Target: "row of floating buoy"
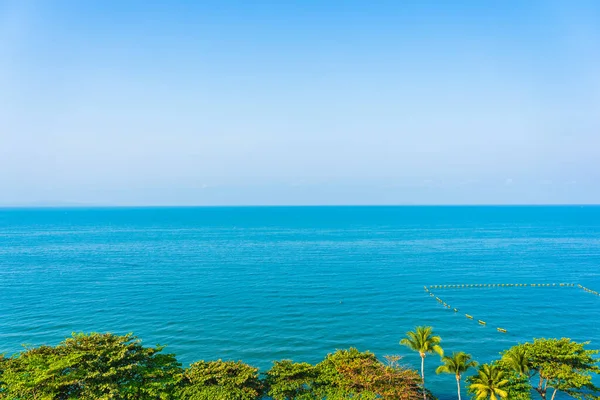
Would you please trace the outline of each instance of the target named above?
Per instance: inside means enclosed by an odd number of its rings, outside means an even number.
[[[456,313],[460,312],[457,308],[453,308],[448,304],[438,297],[436,297],[426,286],[424,291],[428,292],[433,298],[435,296],[436,301],[441,304],[446,308],[448,309],[452,309]],[[507,333],[507,330],[502,328],[497,328],[498,331],[502,333]],[[477,320],[480,325],[487,326],[486,322],[481,320]],[[473,316],[469,315],[470,314],[465,314],[465,316],[469,319],[473,320]]]
[[[577,286],[581,289],[587,292],[595,295],[600,296],[600,293],[596,291],[590,289],[579,284]]]
[[[584,291],[600,297],[600,292],[588,288],[580,284],[568,283],[533,283],[529,284],[517,283],[518,284],[513,283],[511,284],[475,284],[435,285],[425,286],[425,291],[429,293],[431,297],[435,296],[430,290],[430,288],[440,289],[445,288],[462,288],[485,287],[557,287],[555,286],[564,287],[574,287],[576,286]],[[436,296],[436,300],[446,308],[451,309],[452,307]],[[507,333],[507,330],[503,328],[497,328],[497,331],[503,333]],[[487,325],[485,321],[478,320],[478,324],[485,326]],[[473,316],[465,313],[466,318],[473,320]],[[456,313],[459,311],[456,307],[452,309]]]
[[[485,287],[550,287],[555,286],[568,287],[572,287],[576,285],[572,283],[534,283],[530,284],[520,283],[494,283],[492,284],[465,284],[443,285],[431,285],[428,287],[433,289],[452,288],[462,288]],[[426,291],[430,290],[425,286]],[[581,285],[577,285],[582,289]]]

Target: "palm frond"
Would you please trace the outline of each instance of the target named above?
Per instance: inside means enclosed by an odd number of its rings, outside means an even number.
[[[435,353],[443,355],[443,350],[439,345],[441,342],[441,337],[433,335],[433,328],[428,326],[417,326],[414,331],[410,331],[406,333],[406,337],[401,340],[400,344],[406,346],[412,350],[422,353]]]

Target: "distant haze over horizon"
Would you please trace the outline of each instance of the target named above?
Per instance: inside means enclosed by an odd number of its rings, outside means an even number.
[[[8,0],[0,3],[0,206],[399,205],[600,204],[600,2],[592,1],[390,1],[310,1],[280,4],[246,1],[160,2],[156,4],[140,1]]]
[[[385,209],[404,208],[423,208],[442,209],[446,208],[459,209],[463,208],[484,209],[541,208],[567,209],[582,208],[600,208],[599,203],[574,204],[559,203],[555,204],[548,203],[528,204],[450,204],[369,204],[275,204],[199,205],[190,204],[186,205],[147,205],[125,204],[118,205],[106,204],[60,203],[38,203],[24,204],[4,205],[0,206],[0,211],[15,211],[78,210],[111,210],[122,209],[126,210],[161,209],[169,210],[182,209],[208,209],[212,208],[219,209],[275,209],[279,208],[292,209],[327,208],[337,209],[352,208],[360,209],[365,208],[381,208]]]

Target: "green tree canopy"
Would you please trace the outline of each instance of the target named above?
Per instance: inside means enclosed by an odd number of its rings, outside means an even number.
[[[268,389],[267,395],[275,400],[289,400],[293,399],[300,400],[312,400],[317,399],[316,395],[314,391],[315,381],[318,376],[318,371],[313,365],[306,363],[295,363],[289,360],[275,361],[272,367],[266,374],[266,382]]]
[[[380,398],[394,400],[418,400],[422,395],[419,375],[414,371],[399,367],[387,366],[382,363],[371,352],[360,352],[354,348],[347,350],[339,350],[327,356],[317,367],[319,373],[316,384],[316,393],[319,399],[325,398],[333,400],[350,399],[376,399]]]
[[[128,400],[138,399],[161,400],[259,400],[263,394],[274,400],[336,400],[357,399],[418,400],[422,397],[434,398],[423,387],[421,378],[415,370],[402,367],[399,356],[387,356],[388,365],[381,362],[370,352],[361,352],[354,348],[333,352],[316,365],[285,360],[274,362],[273,366],[260,380],[258,369],[238,361],[200,361],[183,370],[173,355],[162,353],[163,346],[145,347],[134,335],[92,334],[76,334],[55,346],[30,347],[11,357],[0,356],[0,400]],[[536,339],[532,342],[518,345],[504,352],[500,360],[479,367],[476,375],[468,378],[469,391],[477,400],[492,399],[529,400],[534,388],[543,399],[554,400],[560,391],[576,399],[598,399],[598,389],[592,383],[592,374],[600,373],[598,351],[587,349],[587,344],[564,339]],[[440,340],[429,327],[419,327],[401,342],[423,354],[441,353]],[[443,365],[436,372],[455,374],[460,395],[460,379],[467,369],[475,364],[468,354],[460,352],[442,358]]]
[[[528,376],[523,374],[520,374],[513,369],[513,367],[504,362],[504,359],[493,363],[495,365],[503,372],[503,376],[508,382],[503,388],[507,393],[507,398],[511,400],[531,400],[531,394],[533,389]]]
[[[6,384],[3,379],[3,374],[6,367],[7,359],[3,354],[0,354],[0,399],[4,398],[2,394],[6,391]]]
[[[181,387],[178,393],[178,398],[184,400],[253,400],[259,398],[262,392],[262,384],[259,379],[258,374],[258,369],[250,366],[240,361],[239,362],[218,360],[216,361],[200,361],[192,364],[184,371]]]
[[[93,333],[89,334],[75,334],[55,347],[45,346],[27,349],[18,355],[5,360],[2,377],[4,384],[3,393],[7,398],[23,400],[34,399],[76,399],[87,400],[122,399],[126,400],[143,398],[164,399],[170,398],[179,380],[180,366],[172,354],[160,354],[163,347],[143,347],[140,340],[131,335],[120,336],[107,333]]]
[[[504,353],[503,358],[512,368],[520,373],[525,373],[531,377],[537,376],[537,384],[533,386],[542,399],[546,399],[550,390],[552,394],[551,399],[555,398],[557,392],[563,392],[577,399],[596,399],[596,393],[600,390],[592,384],[592,374],[600,372],[598,365],[599,360],[595,356],[600,352],[596,350],[589,350],[584,347],[590,342],[578,343],[566,338],[560,339],[534,339],[534,343],[526,343],[515,346]]]

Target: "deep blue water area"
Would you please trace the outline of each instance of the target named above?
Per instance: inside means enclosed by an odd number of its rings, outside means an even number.
[[[456,313],[441,306],[423,290],[423,285],[490,283],[576,283],[600,292],[600,206],[530,207],[464,207],[268,207],[1,209],[0,218],[0,352],[11,354],[20,350],[22,345],[56,344],[73,331],[134,332],[148,345],[163,344],[185,364],[202,359],[240,359],[266,370],[274,359],[317,362],[334,349],[351,347],[372,351],[378,356],[401,354],[403,363],[418,367],[418,356],[397,344],[405,332],[419,325],[432,325],[442,338],[445,351],[467,351],[482,363],[495,358],[501,350],[534,337],[570,337],[578,341],[591,340],[592,347],[600,348],[600,298],[575,287],[495,287],[433,290],[439,297],[461,311]],[[425,361],[430,387],[441,399],[454,398],[455,378],[433,374],[439,358],[431,356]],[[487,322],[486,327],[465,318],[465,312]],[[508,334],[497,332],[496,327],[507,328]]]

